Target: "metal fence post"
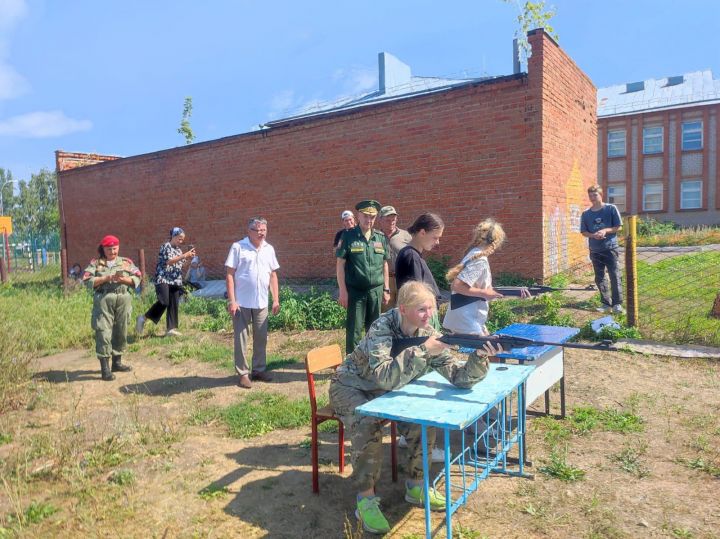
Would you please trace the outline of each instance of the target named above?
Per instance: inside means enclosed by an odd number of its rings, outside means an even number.
[[[627,234],[625,238],[626,293],[627,317],[627,324],[632,327],[637,327],[639,322],[638,309],[638,292],[636,247],[637,249],[637,215],[632,215],[627,218]]]

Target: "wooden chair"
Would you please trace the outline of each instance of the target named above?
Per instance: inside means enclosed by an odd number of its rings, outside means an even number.
[[[335,368],[344,360],[339,344],[311,349],[305,360],[311,410],[311,421],[312,435],[311,448],[312,470],[312,488],[314,493],[319,493],[319,486],[318,427],[321,423],[331,420],[338,422],[338,450],[339,472],[344,472],[344,426],[340,418],[336,416],[329,405],[321,408],[317,408],[314,374],[324,369]],[[391,427],[391,446],[392,478],[393,482],[397,482],[397,434],[396,423],[387,420]]]

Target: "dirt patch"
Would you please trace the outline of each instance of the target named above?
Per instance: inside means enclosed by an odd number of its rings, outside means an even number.
[[[97,361],[86,351],[71,351],[37,360],[36,400],[31,407],[0,417],[0,432],[12,438],[0,448],[4,477],[4,496],[0,496],[0,515],[10,514],[34,501],[50,504],[59,511],[35,524],[26,523],[19,536],[34,537],[343,537],[346,518],[353,527],[354,492],[347,475],[337,473],[336,433],[322,433],[320,496],[312,495],[310,484],[309,428],[276,431],[246,441],[230,438],[220,421],[196,427],[188,420],[197,409],[211,405],[226,406],[255,391],[272,391],[297,399],[308,395],[303,363],[287,364],[275,371],[275,381],[246,391],[236,387],[236,378],[228,371],[190,359],[176,366],[166,360],[131,352],[126,359],[135,369],[108,383],[100,382]],[[580,406],[633,412],[642,419],[642,431],[626,434],[595,429],[584,434],[575,432],[558,447],[547,442],[548,424],[530,420],[529,451],[535,480],[491,476],[454,517],[454,526],[468,537],[717,537],[720,529],[720,480],[711,472],[719,466],[720,428],[720,376],[717,361],[694,359],[679,360],[649,356],[567,350],[566,377],[569,410]],[[378,487],[386,515],[393,526],[390,537],[408,538],[423,535],[423,512],[404,503],[402,485],[389,482],[389,472]],[[269,353],[301,358],[309,347],[342,341],[342,332],[309,332],[290,335],[272,334]],[[563,449],[567,463],[585,471],[584,480],[563,482],[538,471],[549,462],[551,447]],[[127,470],[128,483],[117,480],[119,470]],[[433,522],[439,529],[443,521],[437,516]]]

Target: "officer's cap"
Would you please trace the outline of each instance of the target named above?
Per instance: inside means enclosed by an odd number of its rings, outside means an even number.
[[[355,207],[357,211],[364,213],[368,215],[376,216],[380,210],[381,206],[379,202],[375,200],[365,200],[358,203]]]
[[[392,215],[399,215],[394,207],[390,205],[386,205],[381,208],[379,212],[379,217],[386,217]]]
[[[110,235],[106,235],[101,241],[100,246],[105,247],[119,246],[119,240],[116,236]]]

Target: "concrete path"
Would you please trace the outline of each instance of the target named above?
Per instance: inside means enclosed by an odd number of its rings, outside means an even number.
[[[720,348],[709,347],[705,346],[686,344],[673,344],[631,339],[621,339],[616,342],[619,347],[625,346],[633,351],[645,354],[671,357],[690,358],[720,359]]]

